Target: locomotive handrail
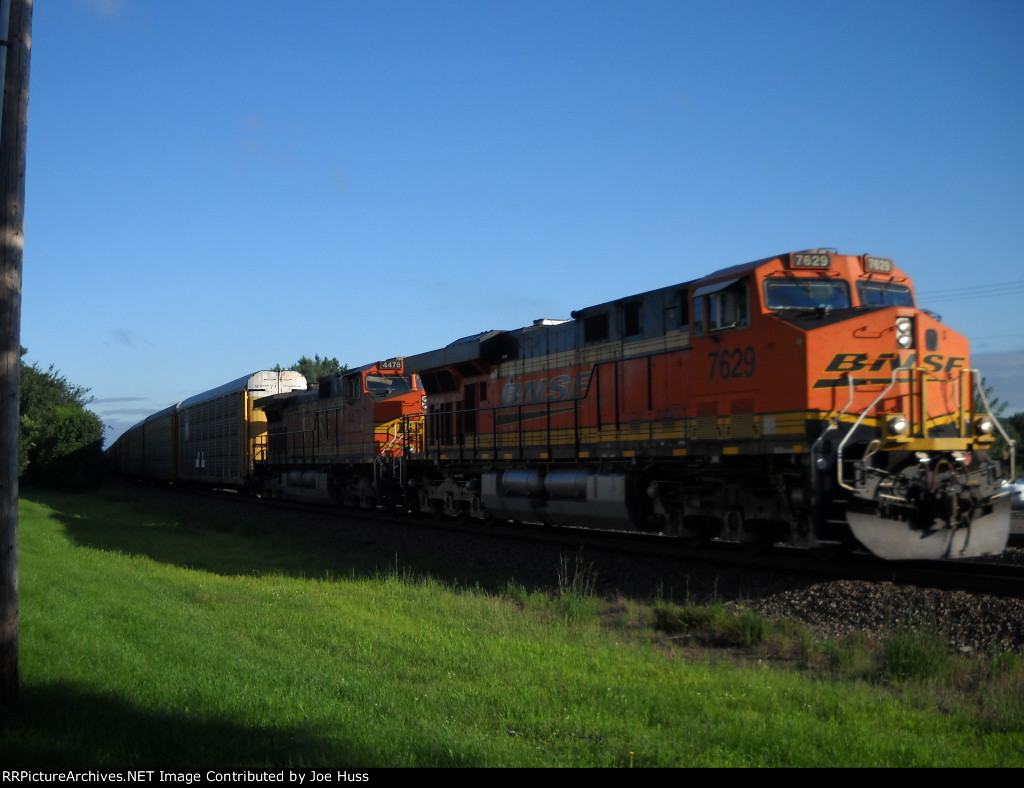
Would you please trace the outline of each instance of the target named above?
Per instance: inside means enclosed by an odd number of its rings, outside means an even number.
[[[837,480],[841,487],[851,491],[855,489],[843,480],[843,456],[844,448],[865,418],[896,384],[899,373],[904,372],[914,373],[915,368],[912,366],[894,368],[891,381],[863,411],[850,429],[840,442],[836,452],[837,464]],[[986,414],[1007,443],[1009,449],[1010,465],[1010,478],[1015,478],[1015,452],[1016,442],[1012,440],[993,413],[985,393],[981,385],[981,375],[977,369],[969,370],[974,382],[974,386],[985,409]],[[923,399],[921,405],[921,428],[925,429],[927,411]],[[960,430],[961,434],[970,429],[969,425],[965,427],[961,415]],[[964,398],[961,393],[959,409],[962,415],[964,409]],[[914,378],[911,374],[910,384],[913,389]],[[922,381],[922,399],[926,387]],[[913,423],[913,412],[909,414]]]
[[[970,370],[972,375],[977,393],[980,397],[981,401],[985,408],[986,415],[988,416],[1008,445],[1008,451],[1010,462],[1010,471],[1008,479],[1016,479],[1015,461],[1016,457],[1016,441],[1011,439],[1000,422],[992,412],[991,406],[981,384],[982,378],[979,371],[975,369]]]
[[[895,386],[899,372],[913,372],[913,366],[901,366],[894,369],[891,381],[861,413],[853,425],[840,442],[836,451],[837,473],[837,480],[840,486],[847,490],[855,491],[854,487],[845,483],[843,479],[843,452],[846,444],[857,430],[869,412],[873,411],[876,406],[889,392]]]
[[[263,462],[269,462],[282,458],[289,462],[305,462],[310,457],[315,446],[311,445],[307,450],[306,436],[310,434],[315,442],[315,433],[310,430],[295,430],[263,434],[254,439],[264,444],[264,455]],[[301,436],[301,440],[296,440],[294,436]]]
[[[823,441],[826,435],[831,431],[836,429],[843,415],[849,410],[852,405],[855,394],[853,378],[850,373],[844,373],[848,381],[849,399],[845,406],[832,417],[829,424],[817,438],[812,446],[811,453],[813,463],[818,447]]]
[[[388,455],[388,452],[397,444],[399,436],[398,429],[398,423],[390,425],[385,433],[387,439],[381,446],[378,457],[383,458]],[[394,433],[392,436],[392,429]]]

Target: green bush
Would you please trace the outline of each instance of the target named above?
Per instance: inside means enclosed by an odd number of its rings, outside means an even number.
[[[70,383],[52,367],[44,371],[34,364],[30,367],[22,362],[20,396],[19,477],[23,483],[49,487],[81,490],[93,487],[101,480],[103,471],[103,424],[99,417],[84,407],[92,400],[87,395],[88,390]]]

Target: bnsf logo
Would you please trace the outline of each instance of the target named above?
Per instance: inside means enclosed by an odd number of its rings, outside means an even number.
[[[880,371],[884,369],[892,371],[900,367],[922,366],[933,372],[951,372],[964,366],[965,358],[953,356],[949,357],[939,354],[931,354],[924,356],[919,363],[916,354],[908,354],[902,361],[897,353],[884,353],[873,356],[866,353],[840,353],[835,355],[826,368],[826,372]]]
[[[503,386],[501,403],[503,406],[536,404],[574,399],[585,396],[592,373],[591,369],[577,374],[562,374],[549,378],[541,378],[519,382],[510,380]]]
[[[907,354],[901,358],[897,353],[870,354],[866,353],[837,353],[825,368],[825,373],[840,373],[835,377],[819,379],[814,385],[815,388],[833,387],[842,384],[845,380],[843,373],[889,373],[889,377],[869,378],[856,378],[853,383],[862,384],[874,384],[890,382],[892,372],[901,367],[922,367],[932,373],[952,373],[965,367],[966,357],[929,354],[920,358],[914,353]]]

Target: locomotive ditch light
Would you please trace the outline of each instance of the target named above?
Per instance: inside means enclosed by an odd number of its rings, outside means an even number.
[[[901,414],[896,414],[888,419],[886,426],[890,437],[900,437],[906,435],[908,430],[908,422],[905,416]]]
[[[895,322],[897,338],[897,345],[902,349],[909,349],[913,347],[913,334],[914,322],[912,317],[898,317]]]
[[[986,416],[981,416],[976,419],[974,423],[975,433],[980,436],[988,436],[992,434],[994,427],[992,420]]]

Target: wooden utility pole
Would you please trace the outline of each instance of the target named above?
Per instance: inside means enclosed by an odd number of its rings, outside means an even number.
[[[11,705],[17,702],[19,685],[18,647],[18,478],[21,296],[23,251],[26,144],[33,0],[3,0],[2,10],[7,10],[4,43],[6,51],[0,131],[0,197],[3,209],[0,215],[0,576],[0,704]]]

